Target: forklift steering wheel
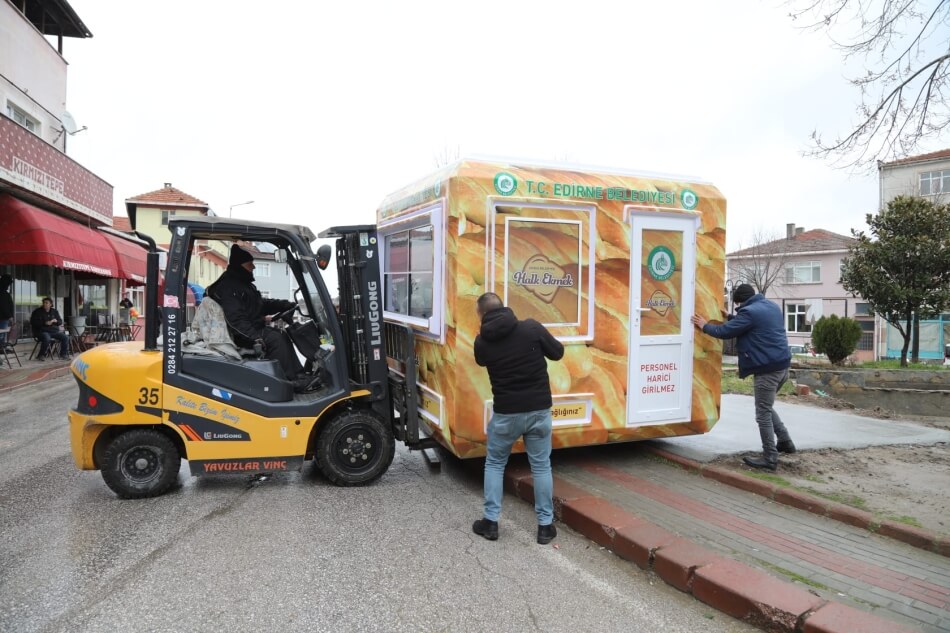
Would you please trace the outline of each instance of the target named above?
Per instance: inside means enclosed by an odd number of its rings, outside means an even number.
[[[293,317],[294,313],[298,310],[299,306],[295,305],[295,306],[281,313],[276,316],[275,320],[282,320],[289,325],[293,324]]]

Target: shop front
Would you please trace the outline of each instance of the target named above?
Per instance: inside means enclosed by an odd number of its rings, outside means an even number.
[[[119,302],[128,288],[144,284],[146,251],[142,245],[117,233],[110,233],[40,208],[6,193],[0,195],[0,272],[10,274],[15,281],[11,289],[15,307],[15,336],[28,339],[32,337],[29,324],[29,316],[41,303],[43,297],[49,296],[67,323],[96,326],[101,321],[117,323],[119,312]]]

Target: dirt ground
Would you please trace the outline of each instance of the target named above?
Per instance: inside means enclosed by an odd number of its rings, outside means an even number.
[[[825,449],[801,451],[791,455],[781,455],[779,469],[775,474],[797,489],[815,494],[871,512],[881,519],[892,519],[942,534],[950,534],[950,446],[943,443],[932,446],[882,446],[859,449]],[[940,418],[901,416],[878,409],[872,410],[856,409],[848,403],[836,399],[810,395],[781,397],[787,402],[840,409],[851,409],[855,414],[870,417],[907,421],[950,430],[950,417]],[[718,460],[716,465],[748,473],[753,471],[742,464],[741,455]]]

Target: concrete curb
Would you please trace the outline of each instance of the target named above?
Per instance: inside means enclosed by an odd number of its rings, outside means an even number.
[[[655,573],[667,583],[724,613],[768,631],[819,633],[849,633],[857,630],[867,633],[908,633],[912,631],[893,622],[842,604],[825,600],[794,584],[776,578],[754,568],[720,555],[687,539],[682,538],[555,476],[554,481],[555,514],[559,520],[590,539],[644,569]],[[505,477],[506,490],[533,504],[533,481],[527,465],[509,464]]]
[[[942,536],[930,531],[889,520],[878,521],[871,513],[813,495],[740,474],[721,467],[705,465],[657,447],[647,446],[649,450],[659,457],[690,472],[760,495],[778,503],[794,507],[898,540],[915,547],[934,552],[943,556],[950,556],[950,537]]]

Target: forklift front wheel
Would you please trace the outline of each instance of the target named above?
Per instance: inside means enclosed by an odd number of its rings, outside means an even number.
[[[321,431],[318,437],[316,455],[318,468],[330,482],[342,486],[355,486],[369,483],[380,477],[389,467],[394,457],[395,442],[391,429],[374,415],[365,411],[350,411],[332,419]]]
[[[158,496],[166,492],[177,479],[180,466],[180,455],[173,442],[163,434],[150,429],[131,429],[120,434],[113,439],[106,448],[101,469],[102,476],[106,484],[121,498],[130,499],[144,498]]]

